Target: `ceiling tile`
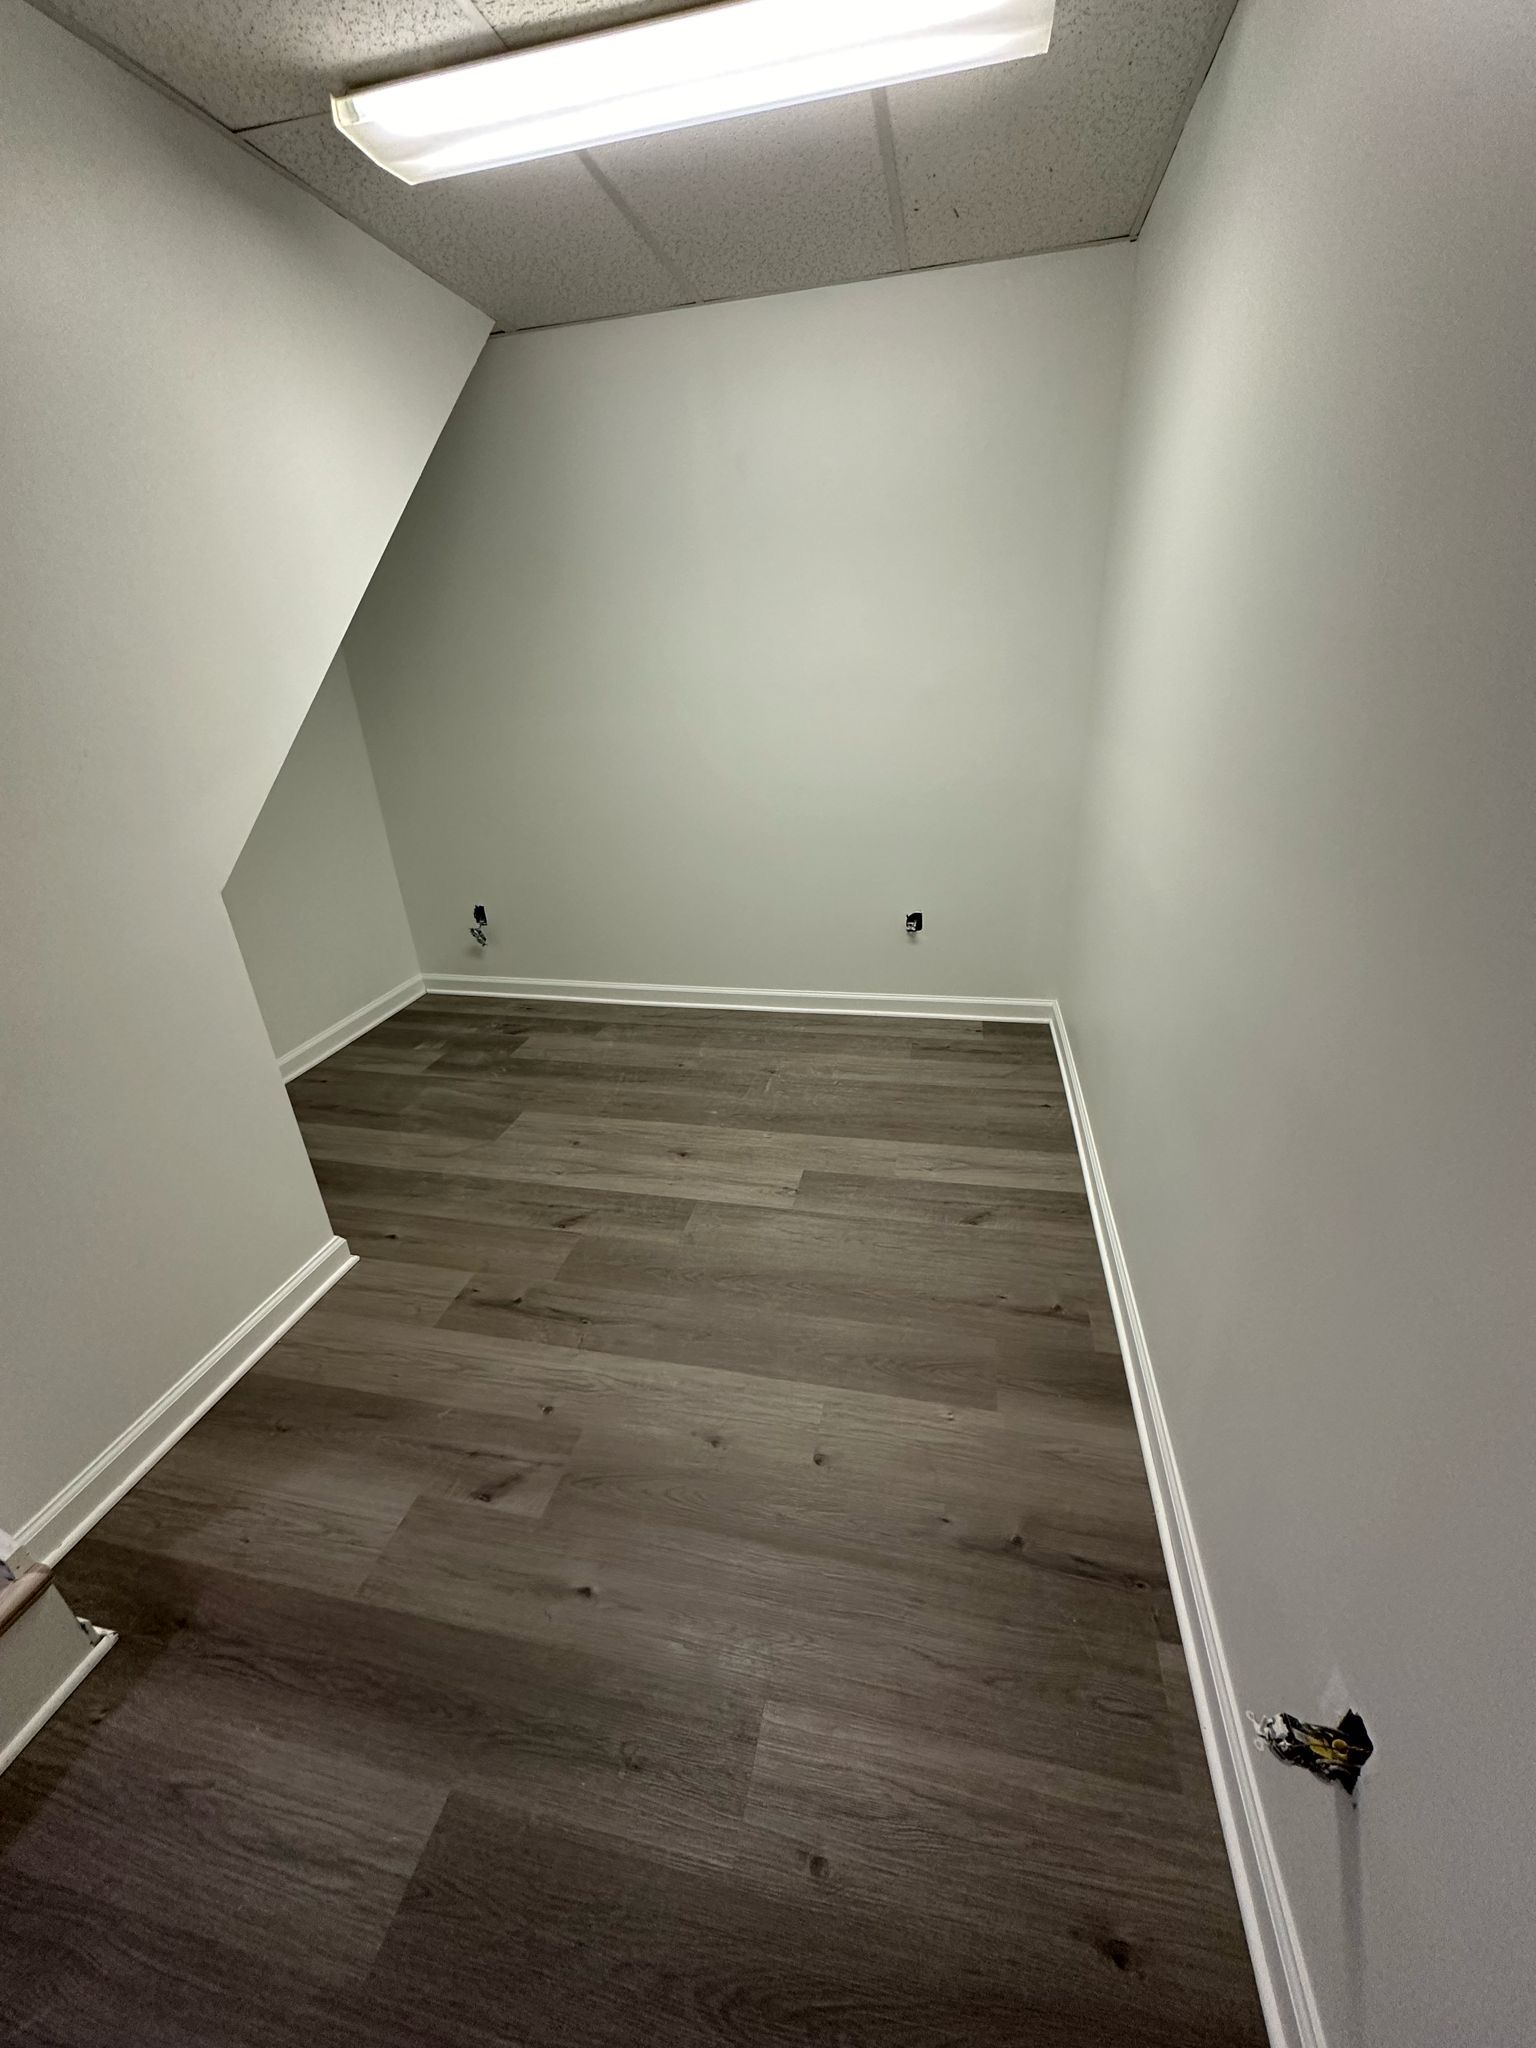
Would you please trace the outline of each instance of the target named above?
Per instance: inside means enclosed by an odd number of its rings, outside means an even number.
[[[51,14],[109,45],[236,130],[326,109],[331,91],[495,53],[503,46],[466,0],[48,0]]]
[[[373,167],[333,131],[326,110],[330,90],[677,11],[697,0],[270,0],[41,0],[51,13],[129,59],[249,138],[360,225],[509,326],[545,325],[882,275],[901,266],[868,94],[617,145],[590,159],[571,157],[409,189]],[[1058,0],[1052,50],[1039,60],[889,90],[888,101],[908,260],[916,267],[1020,254],[1122,235],[1136,227],[1234,0]]]
[[[598,165],[702,299],[738,297],[887,274],[900,267],[871,99],[859,94],[623,143],[593,153]]]
[[[696,4],[698,0],[482,0],[480,10],[510,48],[560,37],[579,35],[677,11]]]
[[[540,326],[670,307],[683,298],[673,278],[605,194],[579,157],[567,156],[410,188],[376,167],[338,133],[328,115],[254,131],[246,138],[374,236],[510,328]]]
[[[1226,0],[1058,0],[1051,49],[1043,58],[890,89],[889,100],[910,257],[914,267],[1019,254],[1130,233],[1179,131],[1181,117],[1234,5]]]

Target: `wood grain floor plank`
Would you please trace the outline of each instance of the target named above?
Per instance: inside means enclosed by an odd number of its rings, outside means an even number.
[[[693,1212],[692,1200],[599,1188],[576,1189],[509,1177],[494,1157],[477,1156],[466,1171],[458,1158],[402,1164],[334,1159],[327,1154],[314,1157],[317,1177],[328,1204],[351,1211],[382,1211],[392,1220],[406,1217],[532,1233],[531,1242],[564,1247],[568,1238],[586,1236],[681,1236]],[[458,1239],[467,1246],[475,1240],[467,1228]],[[497,1266],[499,1262],[481,1261],[477,1269]]]
[[[549,1521],[524,1523],[500,1536],[473,1510],[424,1498],[413,1507],[359,1595],[389,1610],[435,1614],[467,1627],[667,1671],[693,1669],[712,1685],[772,1686],[785,1697],[898,1721],[959,1718],[1033,1754],[1091,1728],[1109,1774],[1166,1781],[1171,1771],[1161,1676],[1150,1616],[1124,1588],[1040,1573],[1023,1598],[1024,1578],[936,1582],[826,1550],[784,1547],[758,1537],[648,1517],[591,1500],[551,1506]]]
[[[536,1110],[523,1114],[493,1151],[501,1170],[528,1179],[567,1187],[596,1188],[698,1201],[711,1198],[768,1206],[789,1206],[801,1171],[755,1129],[737,1128],[721,1131],[664,1118],[624,1121]]]
[[[694,1200],[763,1200],[770,1206],[787,1205],[803,1172],[815,1169],[1022,1189],[1083,1190],[1081,1168],[1071,1150],[952,1143],[943,1136],[919,1142],[903,1136],[765,1128],[712,1132],[664,1121],[615,1123],[603,1119],[558,1115],[531,1109],[477,1160],[476,1171],[518,1170],[525,1176],[567,1181],[576,1175],[596,1186],[629,1184],[604,1174],[640,1175],[651,1192],[690,1194]],[[564,1165],[560,1174],[529,1175],[528,1162],[543,1157]],[[771,1192],[755,1198],[751,1190],[761,1183]],[[718,1192],[707,1185],[712,1175],[720,1183]]]
[[[113,1509],[113,1538],[158,1559],[225,1567],[257,1576],[276,1573],[293,1584],[324,1592],[353,1592],[362,1584],[420,1490],[416,1482],[359,1470],[356,1460],[331,1457],[296,1461],[222,1457],[206,1436],[196,1444],[186,1439]]]
[[[799,1305],[822,1312],[886,1313],[898,1302],[904,1313],[952,1318],[977,1312],[989,1317],[1088,1323],[1090,1310],[1107,1303],[1102,1277],[1078,1252],[1042,1250],[1009,1234],[980,1232],[938,1220],[859,1217],[855,1222],[797,1211],[765,1217],[746,1216],[727,1205],[699,1204],[678,1245],[613,1244],[584,1246],[562,1275],[568,1284],[611,1276],[621,1282],[661,1278],[701,1296],[720,1291]]]
[[[288,1477],[279,1467],[298,1465],[308,1486],[315,1461],[324,1459],[330,1472],[343,1460],[367,1477],[395,1483],[400,1493],[473,1501],[501,1512],[534,1517],[544,1512],[580,1434],[575,1427],[544,1415],[495,1413],[282,1376],[285,1358],[274,1353],[263,1370],[234,1387],[189,1448],[205,1473],[214,1459],[220,1460],[233,1478],[248,1482],[258,1474],[276,1492]]]
[[[291,1332],[257,1369],[343,1388],[424,1398],[457,1408],[552,1421],[556,1426],[581,1428],[594,1421],[638,1428],[668,1427],[748,1435],[800,1425],[812,1430],[825,1402],[826,1388],[795,1380],[536,1342],[512,1340],[445,1328],[392,1330],[366,1319],[350,1323],[338,1317],[322,1325],[307,1322]]]
[[[768,1127],[772,1131],[939,1145],[957,1144],[981,1149],[1024,1150],[1076,1154],[1070,1113],[1054,1091],[1018,1087],[998,1078],[979,1101],[975,1092],[952,1088],[900,1089],[858,1077],[827,1081],[786,1066],[775,1072],[768,1084],[762,1110]]]
[[[130,1652],[147,1660],[143,1692],[171,1715],[183,1699],[201,1715],[238,1722],[259,1674],[263,1731],[315,1753],[357,1756],[413,1782],[446,1782],[529,1815],[568,1821],[695,1867],[727,1867],[734,1859],[764,1698],[760,1689],[703,1685],[696,1677],[456,1626],[429,1615],[393,1614],[381,1629],[379,1609],[207,1570],[147,1583],[137,1554],[95,1539],[83,1560],[79,1596],[112,1611]]]
[[[314,1313],[321,1319],[334,1314],[373,1317],[394,1323],[411,1322],[431,1323],[448,1307],[472,1277],[471,1272],[444,1266],[441,1262],[410,1261],[404,1258],[375,1259],[352,1247],[360,1255],[357,1262],[315,1306]]]
[[[875,1497],[928,1504],[930,1535],[948,1563],[959,1563],[983,1583],[999,1565],[1059,1573],[1148,1593],[1167,1583],[1156,1523],[1146,1491],[1136,1433],[1123,1409],[1037,1402],[1023,1428],[1009,1415],[833,1397],[826,1404],[816,1443],[823,1473]]]
[[[1011,1189],[866,1174],[843,1174],[813,1169],[802,1174],[794,1206],[797,1211],[833,1217],[943,1224],[1020,1237],[1034,1250],[1058,1254],[1083,1269],[1096,1260],[1086,1192],[1079,1189]]]
[[[289,1091],[334,1223],[363,1259],[118,1505],[64,1566],[75,1603],[121,1631],[121,1645],[0,1781],[0,2040],[20,2048],[406,2048],[1149,2048],[1262,2048],[1260,2023],[1064,1095],[1044,1026],[429,997],[394,1015]]]
[[[461,1076],[439,1081],[428,1071],[419,1075],[332,1071],[326,1062],[291,1083],[288,1092],[301,1128],[323,1123],[362,1124],[391,1130],[476,1139],[495,1137],[512,1123],[524,1103],[513,1090]]]
[[[217,1714],[200,1712],[191,1694],[178,1691],[170,1717],[164,1700],[146,1685],[101,1727],[7,1851],[9,1881],[61,1881],[110,1911],[125,1905],[140,1915],[296,1966],[327,1981],[357,1982],[366,1974],[444,1802],[443,1783],[409,1777],[368,1760],[313,1749]],[[48,1766],[24,1752],[7,1795],[26,1798],[31,1771]]]
[[[328,1057],[325,1064],[330,1073],[384,1072],[402,1075],[420,1075],[437,1060],[446,1048],[446,1041],[415,1033],[408,1036],[384,1037],[369,1033]]]
[[[390,1168],[412,1172],[441,1172],[504,1179],[488,1138],[432,1131],[415,1131],[392,1127],[387,1121],[376,1123],[313,1121],[296,1106],[295,1113],[306,1149],[317,1172],[333,1163],[369,1168]]]
[[[1012,1356],[1027,1354],[1034,1338],[1023,1325],[994,1333],[948,1326],[939,1318],[863,1317],[781,1308],[768,1316],[759,1300],[693,1296],[681,1288],[557,1280],[525,1289],[506,1289],[492,1276],[476,1276],[439,1320],[439,1328],[650,1359],[800,1381],[815,1379],[834,1389],[893,1390],[911,1398],[991,1408]],[[1053,1344],[1074,1331],[1086,1347],[1088,1327],[1051,1321],[1046,1331]]]
[[[1131,1502],[1090,1512],[1075,1498],[1050,1500],[1038,1477],[1027,1473],[957,1485],[941,1465],[848,1454],[849,1432],[835,1422],[778,1431],[643,1425],[588,1424],[562,1474],[545,1519],[550,1530],[581,1524],[593,1506],[705,1532],[765,1540],[790,1555],[827,1556],[901,1570],[938,1598],[934,1579],[950,1579],[962,1603],[983,1591],[996,1611],[1040,1606],[1045,1574],[1121,1589],[1135,1597],[1105,1611],[1136,1636],[1150,1635],[1149,1619],[1139,1597],[1165,1583],[1154,1524]],[[1046,1602],[1053,1610],[1083,1617],[1078,1587],[1063,1602]]]
[[[616,1530],[542,1533],[537,1524],[526,1524],[512,1543],[471,1507],[420,1499],[359,1594],[386,1612],[429,1614],[469,1628],[555,1648],[605,1656],[645,1669],[693,1672],[709,1685],[762,1690],[765,1673],[763,1645],[754,1627],[756,1608],[707,1595],[720,1590],[723,1573],[678,1538]]]
[[[1161,2013],[1127,1991],[1124,1973],[1084,1950],[1045,1972],[1036,1953],[1027,1972],[974,1938],[913,1943],[872,1915],[823,1911],[816,1893],[795,1904],[746,1883],[684,1872],[563,1830],[508,1827],[502,1814],[470,1799],[451,1800],[375,1970],[371,1989],[413,2012],[431,1975],[446,2014],[470,2025],[488,2009],[514,2013],[526,2048],[551,2048],[579,2039],[584,2048],[633,2048],[638,2039],[683,2048],[837,2043],[839,2048],[968,2048],[979,2041],[1042,2048],[1113,2041],[1117,2048],[1257,2048],[1258,2035],[1190,2027],[1186,2013]]]
[[[466,1219],[394,1211],[328,1199],[327,1206],[334,1229],[364,1262],[385,1261],[444,1268],[457,1274],[457,1293],[475,1272],[489,1271],[527,1285],[555,1278],[572,1246],[572,1234],[530,1224],[475,1223]]]
[[[1084,1184],[1075,1151],[1054,1145],[1042,1149],[959,1142],[941,1134],[920,1143],[904,1136],[857,1133],[826,1134],[811,1129],[779,1130],[771,1134],[784,1157],[798,1160],[804,1172],[821,1168],[838,1173],[901,1178],[1028,1191],[1040,1190],[1082,1193]]]
[[[977,1744],[960,1731],[895,1729],[770,1703],[763,1719],[739,1868],[774,1893],[909,1924],[914,1940],[943,1920],[965,1937],[984,1930],[1000,1958],[1055,1956],[1060,1968],[1091,1956],[1125,1979],[1126,1993],[1159,2016],[1182,2014],[1192,2038],[1260,2042],[1250,1992],[1242,1980],[1242,1936],[1221,1911],[1230,1881],[1221,1847],[1176,1790],[1115,1784],[1071,1761],[1026,1759]],[[1138,1872],[1133,1897],[1125,1891],[1126,1868]]]
[[[336,1985],[309,1970],[137,1913],[120,1898],[108,1908],[61,1884],[35,1878],[0,1895],[0,1947],[6,1962],[0,2038],[18,2048],[103,2048],[107,2043],[143,2048],[374,2048],[509,2048],[498,2015],[487,2014],[484,2028],[460,2012],[439,2030],[425,2012],[402,2013],[358,1984]]]

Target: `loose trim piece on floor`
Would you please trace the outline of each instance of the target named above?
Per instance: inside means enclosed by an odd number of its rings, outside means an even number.
[[[12,1768],[0,1806],[0,1935],[19,2038],[61,2048],[140,2034],[170,2048],[325,2042],[349,2048],[585,2048],[1052,2043],[1055,2048],[1260,2048],[1263,2027],[1197,1730],[1068,1109],[1047,1029],[1013,1022],[825,1018],[428,996],[294,1083],[291,1094],[333,1218],[362,1262],[128,1494],[69,1561],[70,1596],[121,1631],[122,1647]]]

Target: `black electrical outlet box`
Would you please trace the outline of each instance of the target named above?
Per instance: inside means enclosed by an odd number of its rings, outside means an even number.
[[[916,934],[921,932],[923,928],[923,915],[919,910],[907,914],[906,921],[906,930],[908,934]]]

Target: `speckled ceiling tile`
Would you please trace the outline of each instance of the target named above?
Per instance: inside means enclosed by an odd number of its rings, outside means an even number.
[[[1032,252],[1127,234],[1176,137],[1184,111],[1233,6],[1233,0],[1058,0],[1051,49],[1043,58],[891,89],[889,98],[910,257],[914,267]]]
[[[680,0],[482,0],[353,0],[46,0],[49,10],[127,57],[252,140],[394,249],[509,325],[540,325],[660,308],[690,297],[740,296],[882,274],[898,264],[866,95],[626,144],[601,152],[601,172],[644,228],[639,233],[576,157],[408,189],[376,170],[337,136],[323,113],[331,90],[678,10]],[[1053,49],[1042,60],[892,89],[889,98],[908,249],[914,267],[1013,255],[1127,233],[1163,165],[1233,0],[1058,0]]]
[[[561,157],[411,188],[378,169],[338,133],[328,115],[254,131],[246,139],[288,169],[371,234],[508,327],[540,326],[673,306],[682,298],[672,277],[611,203],[578,156]]]
[[[635,140],[594,153],[600,166],[702,299],[739,297],[886,274],[900,267],[870,97],[862,94]]]
[[[552,39],[589,33],[685,9],[699,0],[484,0],[480,10],[510,48]]]
[[[50,0],[50,11],[122,53],[230,127],[242,128],[324,110],[332,90],[497,53],[503,46],[470,7],[457,0]]]

